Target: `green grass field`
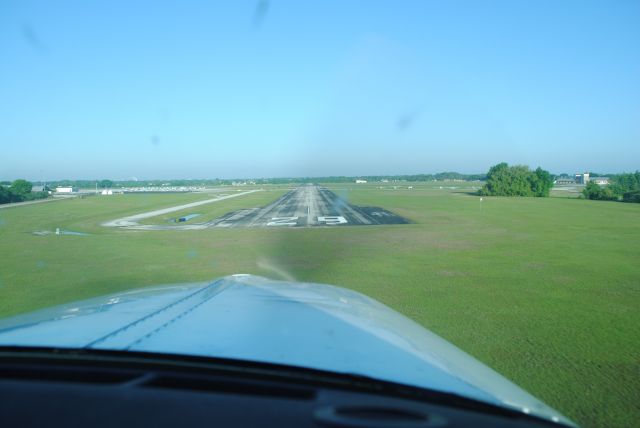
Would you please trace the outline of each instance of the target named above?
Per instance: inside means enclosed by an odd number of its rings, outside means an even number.
[[[640,416],[640,205],[564,198],[480,198],[471,195],[465,183],[415,184],[412,190],[404,183],[394,190],[388,182],[383,190],[373,185],[334,185],[335,191],[357,205],[383,207],[411,219],[413,224],[303,229],[211,229],[192,231],[130,231],[104,228],[98,225],[106,220],[210,197],[202,194],[93,197],[0,210],[0,316],[6,316],[46,306],[152,284],[206,280],[239,272],[334,284],[358,290],[389,305],[462,348],[584,426],[635,426]],[[251,194],[190,211],[216,213],[266,202],[270,193],[273,200],[281,189],[250,200]],[[87,236],[35,236],[31,232],[58,228],[91,233]]]

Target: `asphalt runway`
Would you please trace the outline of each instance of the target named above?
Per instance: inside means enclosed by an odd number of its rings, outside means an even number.
[[[375,207],[359,207],[351,205],[327,189],[317,185],[304,185],[290,191],[272,203],[262,208],[246,209],[235,211],[208,223],[207,227],[301,227],[363,225],[396,224],[407,224],[407,220],[389,211]]]

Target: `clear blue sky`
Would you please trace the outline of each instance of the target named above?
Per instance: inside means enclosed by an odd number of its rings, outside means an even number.
[[[607,173],[640,169],[640,1],[410,1],[406,0],[176,1],[2,1],[0,5],[0,179],[123,178],[191,178],[395,174],[446,171],[483,172],[499,161],[540,166],[556,173],[589,170]]]

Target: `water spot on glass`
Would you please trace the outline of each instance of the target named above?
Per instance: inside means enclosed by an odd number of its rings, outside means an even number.
[[[419,111],[411,111],[403,114],[399,116],[396,122],[396,129],[399,131],[404,131],[410,128],[414,124],[417,119],[419,115]]]
[[[264,22],[267,16],[269,9],[269,0],[258,0],[254,13],[253,18],[253,26],[256,30],[260,28]]]
[[[34,29],[30,25],[26,23],[22,25],[21,32],[23,37],[26,42],[36,53],[41,54],[46,54],[48,50],[46,46],[42,41]]]
[[[36,262],[36,267],[39,269],[45,268],[46,267],[46,263],[43,261],[40,260]]]
[[[192,249],[187,252],[187,257],[192,259],[197,257],[198,256],[198,252],[197,251]]]

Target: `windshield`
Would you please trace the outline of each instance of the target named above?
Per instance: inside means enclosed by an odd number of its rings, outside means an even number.
[[[114,348],[135,350],[142,339],[176,318],[176,334],[151,351],[238,357],[353,373],[453,391],[505,405],[518,401],[519,391],[492,387],[503,382],[479,376],[445,350],[454,345],[583,426],[632,426],[639,418],[640,327],[640,221],[640,6],[639,2],[461,1],[302,1],[250,0],[227,2],[64,2],[4,1],[0,10],[0,344]],[[201,307],[186,296],[234,277],[241,284],[217,289]],[[99,342],[144,318],[136,334]],[[376,324],[389,309],[410,320]],[[222,332],[184,335],[206,325],[224,325]],[[378,368],[372,355],[384,349],[394,355]],[[307,288],[299,283],[330,284],[344,290]],[[419,326],[442,338],[443,344],[413,330]],[[282,340],[268,349],[257,333]],[[415,363],[424,378],[403,370]],[[312,344],[332,352],[321,359]],[[252,274],[245,283],[234,274]]]

